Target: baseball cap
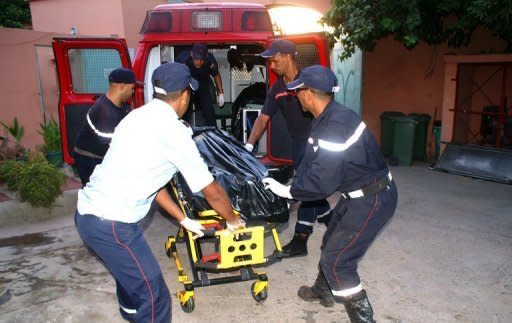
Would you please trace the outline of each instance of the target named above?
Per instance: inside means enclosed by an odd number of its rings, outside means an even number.
[[[118,68],[116,69],[115,69],[110,73],[108,78],[110,83],[136,84],[139,85],[143,84],[142,82],[138,82],[134,73],[131,69],[125,68]]]
[[[191,53],[191,55],[193,59],[197,59],[206,60],[207,58],[208,53],[208,49],[206,45],[202,43],[195,43],[192,48]]]
[[[154,92],[165,95],[168,93],[186,89],[189,85],[192,90],[197,90],[199,86],[198,81],[191,77],[189,68],[185,65],[180,63],[166,63],[156,68],[152,76],[152,81]]]
[[[300,88],[310,88],[319,90],[326,93],[338,92],[339,88],[337,79],[334,73],[330,69],[320,65],[314,65],[305,68],[301,70],[298,78],[291,82],[287,84],[287,90],[294,90]]]
[[[282,39],[278,40],[275,40],[268,49],[261,53],[259,55],[265,58],[268,58],[273,56],[277,54],[277,53],[286,54],[296,55],[297,54],[296,49],[296,47],[294,43],[288,40]]]

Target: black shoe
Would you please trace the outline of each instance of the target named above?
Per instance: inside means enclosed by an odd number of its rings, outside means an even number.
[[[305,301],[310,302],[320,302],[321,305],[325,307],[330,307],[334,306],[334,297],[322,272],[320,270],[314,283],[312,287],[306,286],[301,286],[298,291],[298,296]]]
[[[332,294],[322,293],[318,291],[315,287],[315,286],[310,287],[308,286],[301,286],[298,291],[298,296],[302,299],[307,302],[316,302],[318,301],[322,306],[326,307],[330,307],[334,306],[334,300]]]
[[[363,289],[361,292],[353,296],[348,298],[344,301],[345,307],[351,323],[375,323],[373,316],[373,310],[367,296],[365,291]]]
[[[302,257],[308,255],[307,246],[307,241],[310,234],[304,233],[295,233],[293,238],[287,245],[283,246],[280,256],[282,258]]]

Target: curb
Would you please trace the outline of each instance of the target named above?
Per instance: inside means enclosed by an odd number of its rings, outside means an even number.
[[[0,203],[0,227],[20,224],[33,223],[48,219],[65,215],[73,215],[75,211],[76,207],[78,189],[64,191],[57,199],[53,207],[49,209],[47,208],[35,208],[26,202],[21,202],[18,200],[8,200]]]

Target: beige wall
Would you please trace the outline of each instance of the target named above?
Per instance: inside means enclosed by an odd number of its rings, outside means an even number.
[[[33,149],[38,144],[42,144],[42,137],[37,132],[42,119],[42,115],[39,94],[39,89],[36,68],[36,44],[43,45],[49,45],[55,33],[46,33],[17,29],[13,29],[0,27],[0,72],[0,95],[2,99],[0,105],[0,120],[10,125],[14,117],[18,117],[21,124],[25,129],[25,134],[22,143],[25,147]],[[48,52],[48,48],[40,50],[39,61],[49,64],[43,69],[47,70],[43,87],[45,100],[49,113],[57,113],[57,98],[55,74],[51,67],[53,63],[52,54]],[[6,135],[2,126],[0,133]]]
[[[48,32],[56,32],[65,34],[69,34],[71,27],[77,28],[79,35],[96,36],[102,36],[117,35],[120,37],[125,37],[121,0],[90,0],[86,1],[80,0],[45,0],[41,1],[30,1],[30,5],[32,18],[32,25],[34,30]]]
[[[97,36],[106,37],[114,35],[126,39],[129,47],[136,48],[140,37],[139,32],[145,17],[146,11],[160,4],[168,3],[164,0],[90,0],[86,1],[80,0],[41,0],[37,1],[30,1],[33,29],[38,31],[55,32],[66,34],[70,34],[71,27],[75,27],[78,31],[78,35],[83,36]]]
[[[391,37],[378,41],[375,50],[364,54],[362,116],[376,137],[380,139],[380,114],[384,111],[391,110],[395,111],[425,113],[429,114],[433,119],[436,108],[437,112],[436,119],[442,119],[443,94],[445,71],[445,64],[443,56],[450,53],[457,54],[476,54],[486,51],[502,51],[505,46],[504,42],[492,37],[486,30],[479,30],[474,34],[473,41],[470,47],[457,49],[450,48],[445,44],[434,46],[429,46],[423,42],[411,50],[407,50],[404,46],[397,42]],[[450,122],[443,122],[443,127],[452,121]],[[443,128],[443,138],[445,132]]]

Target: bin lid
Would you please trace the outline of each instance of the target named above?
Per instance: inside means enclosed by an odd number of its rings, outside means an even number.
[[[421,122],[423,121],[428,122],[430,121],[431,117],[431,116],[427,114],[415,113],[412,113],[408,114],[408,117],[411,117]]]
[[[419,122],[415,119],[411,117],[407,116],[403,115],[405,116],[390,116],[389,119],[397,123],[405,123],[418,124]]]

